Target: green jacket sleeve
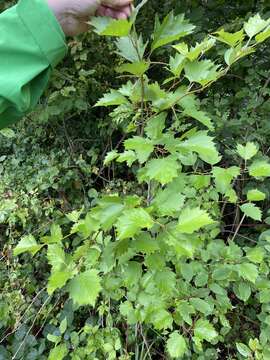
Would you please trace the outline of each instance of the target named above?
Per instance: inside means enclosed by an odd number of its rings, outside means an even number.
[[[5,11],[0,14],[0,128],[6,127],[18,120],[34,108],[47,85],[52,70],[65,55],[67,51],[67,47],[65,41],[65,36],[59,24],[47,4],[45,0],[20,0],[18,4]]]

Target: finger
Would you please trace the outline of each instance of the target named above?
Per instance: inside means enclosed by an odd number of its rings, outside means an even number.
[[[103,6],[106,6],[115,9],[120,9],[124,7],[129,6],[133,3],[133,0],[103,0],[102,3]]]
[[[116,9],[118,10],[105,6],[102,6],[98,9],[97,14],[99,16],[106,16],[111,17],[117,19],[126,19],[131,13],[131,8],[130,6],[126,6],[120,9]]]

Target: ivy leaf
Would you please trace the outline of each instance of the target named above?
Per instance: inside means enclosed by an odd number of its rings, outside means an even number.
[[[112,150],[114,151],[111,151],[107,153],[105,158],[104,160],[104,164],[105,166],[109,164],[119,156],[119,154],[116,150]]]
[[[171,182],[172,180],[178,176],[178,172],[181,167],[178,161],[172,157],[171,156],[160,159],[154,159],[149,161],[146,165],[144,169],[143,176],[141,180],[146,178],[151,180],[153,179],[164,185]]]
[[[195,323],[194,332],[195,336],[200,340],[205,340],[209,342],[210,342],[215,339],[218,335],[218,334],[211,323],[207,320],[200,319]]]
[[[158,48],[176,40],[179,40],[180,38],[192,33],[195,28],[195,26],[189,23],[189,21],[185,19],[183,14],[175,16],[173,12],[169,13],[164,19],[161,24],[157,16],[156,18],[155,27],[153,37],[153,42],[151,47],[152,51]]]
[[[96,270],[88,270],[77,275],[70,281],[68,285],[68,289],[70,296],[74,303],[80,306],[89,305],[94,306],[99,293],[101,290],[100,279]]]
[[[124,104],[128,102],[125,96],[122,95],[119,91],[115,90],[111,90],[110,93],[105,94],[95,105],[95,107],[103,106],[107,107],[108,106],[120,105]]]
[[[216,149],[215,145],[213,141],[213,138],[207,135],[207,131],[200,131],[195,134],[189,137],[189,139],[185,141],[178,144],[178,148],[182,148],[189,151],[196,152],[202,160],[212,165],[215,164],[220,161],[220,157]]]
[[[252,352],[251,351],[245,344],[241,343],[236,343],[236,347],[239,353],[246,358],[250,358],[252,356]]]
[[[262,220],[262,212],[260,208],[251,203],[248,203],[241,206],[240,207],[241,211],[247,216],[255,220],[260,221]]]
[[[259,160],[254,162],[249,167],[249,174],[254,177],[269,177],[270,175],[270,165],[267,161],[263,160]]]
[[[118,220],[116,224],[117,231],[118,237],[121,240],[132,237],[140,231],[140,230],[145,228],[150,229],[154,224],[153,220],[149,214],[142,208],[137,208],[135,209],[129,209],[125,210]]]
[[[197,208],[190,209],[192,208],[187,208],[182,211],[179,217],[179,221],[177,226],[177,230],[183,233],[191,234],[203,227],[211,224],[215,222],[214,221],[205,210],[203,210],[198,207]]]
[[[138,136],[134,136],[133,138],[126,140],[124,144],[126,150],[134,150],[140,163],[142,164],[147,161],[148,158],[153,151],[154,150],[154,146],[152,141],[148,139]]]
[[[249,160],[257,154],[258,150],[258,148],[255,143],[249,142],[244,146],[239,144],[237,144],[237,151],[240,156],[245,160]]]
[[[172,332],[174,333],[171,333],[167,342],[167,350],[171,358],[179,358],[183,357],[187,350],[187,345],[184,337],[181,335],[176,331]]]
[[[256,280],[258,276],[258,271],[257,267],[253,264],[249,263],[243,263],[236,266],[240,277],[253,283],[255,283]]]
[[[45,245],[40,245],[36,242],[35,238],[32,235],[23,236],[13,251],[14,256],[17,256],[25,252],[30,252],[33,256]]]
[[[65,343],[57,346],[51,350],[49,355],[48,360],[63,360],[64,358],[68,353],[67,345]]]
[[[109,17],[93,17],[90,23],[94,28],[94,31],[98,34],[104,36],[127,37],[131,29],[132,25],[133,24],[126,19],[124,19],[116,20]]]
[[[130,64],[128,63],[122,65],[117,67],[116,70],[118,73],[122,73],[126,72],[136,76],[139,77],[140,77],[149,69],[150,63],[145,61],[138,61]]]
[[[204,86],[210,82],[213,81],[217,80],[219,74],[217,70],[218,70],[219,66],[215,65],[211,60],[197,60],[195,61],[186,63],[185,68],[184,66],[186,76],[190,82],[195,82],[200,84]]]
[[[233,33],[229,33],[224,31],[224,29],[221,29],[220,31],[213,33],[218,36],[216,36],[217,40],[226,44],[230,46],[230,47],[234,47],[243,41],[245,37],[243,29],[240,30],[240,31]]]
[[[251,38],[258,34],[258,33],[262,31],[269,25],[270,21],[270,19],[266,21],[261,18],[259,14],[254,15],[256,16],[250,18],[244,25],[244,29],[248,36]]]
[[[253,190],[249,190],[247,194],[247,199],[250,201],[261,201],[265,200],[266,196],[266,194],[256,189],[251,189]]]

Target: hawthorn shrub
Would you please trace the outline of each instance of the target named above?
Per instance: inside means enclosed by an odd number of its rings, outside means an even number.
[[[0,340],[0,358],[7,359],[202,359],[269,359],[270,307],[268,204],[270,168],[267,141],[268,130],[269,84],[264,59],[258,71],[250,66],[270,36],[270,22],[255,14],[232,31],[222,28],[213,29],[210,34],[196,33],[196,27],[184,16],[171,12],[160,20],[157,15],[152,33],[138,33],[136,21],[141,22],[139,12],[146,1],[142,1],[129,20],[92,19],[92,25],[99,38],[91,38],[92,56],[99,56],[97,69],[89,69],[84,65],[90,52],[77,40],[70,42],[74,63],[69,58],[63,73],[56,72],[46,103],[41,103],[30,123],[21,123],[22,135],[10,129],[2,130],[1,189],[3,200],[0,210],[3,238],[8,240],[3,249],[4,268],[1,277],[3,292],[0,299],[0,329],[4,330]],[[93,44],[101,37],[115,38],[114,45],[110,45],[108,59],[101,59]],[[255,88],[241,87],[235,80],[255,84]],[[75,129],[77,143],[67,124],[70,120]],[[117,63],[115,76],[110,66],[112,58]],[[95,108],[88,112],[89,100],[96,103]],[[107,77],[117,79],[105,84],[100,80]],[[221,85],[232,74],[234,80]]]

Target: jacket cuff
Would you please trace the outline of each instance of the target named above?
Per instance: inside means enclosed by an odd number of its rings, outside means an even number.
[[[29,31],[42,52],[53,68],[63,59],[67,52],[67,46],[65,40],[65,36],[61,27],[53,13],[47,4],[46,0],[20,0],[16,7],[18,15]]]

